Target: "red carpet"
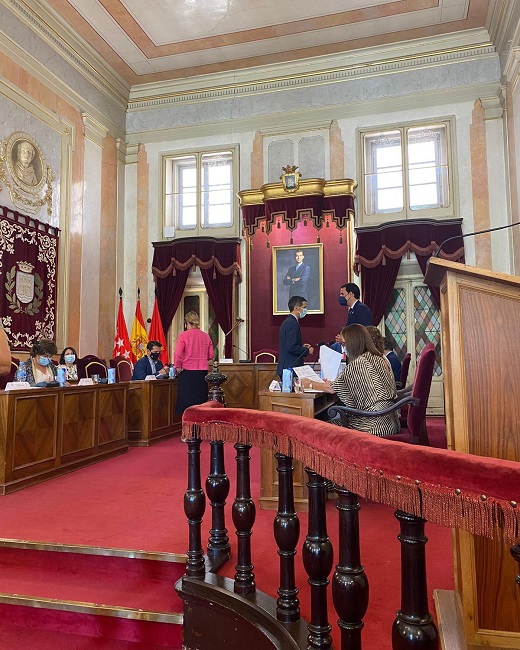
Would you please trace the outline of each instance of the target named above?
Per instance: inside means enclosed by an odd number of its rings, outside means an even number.
[[[127,454],[0,498],[0,535],[5,538],[176,553],[184,553],[187,548],[187,528],[183,511],[183,494],[186,487],[186,447],[179,439],[173,439],[150,448],[131,448]],[[399,605],[400,591],[398,524],[390,508],[371,503],[361,504],[361,554],[370,585],[370,603],[363,634],[365,648],[369,650],[389,650],[391,625]],[[278,564],[272,529],[274,512],[258,510],[252,541],[257,587],[276,597],[277,573],[273,568]],[[428,568],[428,589],[453,589],[453,574],[451,552],[451,530],[427,524],[426,533],[430,540],[426,549]],[[300,550],[306,528],[306,515],[301,513],[302,533],[298,547],[297,576],[303,617],[309,618],[309,609],[305,574],[302,567]],[[232,492],[228,501],[226,517],[234,555],[222,573],[233,576],[236,555],[236,546],[230,511],[235,483],[232,479]],[[259,451],[253,448],[251,473],[253,498],[257,499],[259,492]],[[337,518],[334,502],[328,501],[328,532],[335,545],[337,538]],[[230,476],[234,476],[234,450],[229,445],[226,450],[226,466]],[[203,445],[202,474],[204,480],[209,464],[208,445]],[[20,639],[20,645],[0,644],[3,649],[22,650],[39,646],[26,644]],[[334,630],[335,646],[339,647],[335,613],[331,606],[328,616]],[[210,523],[209,506],[205,515],[203,541],[207,540]],[[147,606],[154,597],[161,599],[168,596],[160,594],[145,596]],[[431,439],[434,431],[438,426],[429,429]],[[129,602],[136,602],[132,594]]]

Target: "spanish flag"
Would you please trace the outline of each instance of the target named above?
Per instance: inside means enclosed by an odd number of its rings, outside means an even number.
[[[130,341],[133,355],[134,355],[136,360],[138,360],[146,355],[146,347],[148,342],[148,338],[145,327],[140,305],[140,292],[138,289],[138,296],[132,328]]]

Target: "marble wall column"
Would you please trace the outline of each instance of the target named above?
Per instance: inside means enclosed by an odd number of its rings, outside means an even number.
[[[101,202],[103,139],[107,136],[107,131],[89,115],[83,112],[84,131],[85,139],[84,162],[83,221],[81,295],[81,313],[79,347],[78,353],[82,356],[89,354],[99,354],[100,283],[92,279],[98,278],[101,268],[101,226],[102,200]]]
[[[506,135],[506,124],[504,118],[504,105],[505,97],[501,93],[497,96],[480,99],[484,112],[484,121],[486,132],[486,143],[493,143],[493,146],[487,146],[487,167],[489,203],[489,228],[498,227],[511,223],[509,192],[507,173]],[[491,236],[491,242],[492,270],[501,272],[512,273],[511,253],[512,249],[512,231],[507,229],[495,232]],[[505,251],[509,252],[505,255]]]
[[[138,230],[137,214],[138,210],[138,164],[139,144],[127,144],[126,148],[125,181],[124,234],[124,250],[123,273],[124,280],[123,289],[123,308],[130,334],[137,296],[137,245],[141,235]]]
[[[472,195],[473,205],[474,230],[479,231],[490,228],[489,205],[489,185],[487,159],[487,146],[485,117],[485,112],[481,102],[477,100],[474,105],[470,130],[471,170]],[[482,234],[475,237],[475,252],[476,266],[492,270],[491,234]]]

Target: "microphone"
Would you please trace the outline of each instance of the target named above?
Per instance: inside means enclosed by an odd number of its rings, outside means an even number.
[[[237,317],[234,324],[229,331],[224,334],[224,336],[226,339],[228,335],[231,334],[238,325],[245,322],[243,318]]]
[[[432,257],[438,258],[445,244],[455,239],[463,238],[476,235],[488,233],[504,229],[510,228],[517,225],[520,225],[520,221],[512,223],[501,226],[473,232],[452,236],[442,241],[437,250]]]
[[[240,362],[238,363],[252,363],[252,360],[248,358],[247,352],[238,346],[234,344],[233,343],[233,348],[235,348],[241,352],[245,354],[246,358],[238,361]]]

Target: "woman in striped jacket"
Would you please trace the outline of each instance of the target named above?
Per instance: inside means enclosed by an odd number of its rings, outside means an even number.
[[[375,346],[366,328],[358,324],[354,324],[343,329],[341,333],[348,357],[347,367],[332,382],[326,379],[322,382],[311,382],[307,379],[303,380],[304,386],[330,393],[335,393],[345,406],[367,411],[380,411],[392,405],[396,397],[396,386],[391,367],[383,355]],[[348,422],[350,428],[384,437],[399,433],[400,427],[398,413],[396,411],[385,416],[363,417],[351,415]]]

